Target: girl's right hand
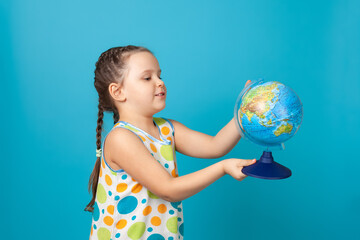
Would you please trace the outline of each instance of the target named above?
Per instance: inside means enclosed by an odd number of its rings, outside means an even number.
[[[247,177],[247,175],[246,175],[241,171],[244,166],[248,166],[254,164],[256,161],[256,159],[249,160],[239,159],[231,158],[233,159],[226,159],[222,161],[225,174],[229,174],[231,176],[235,179],[239,181],[241,181]]]

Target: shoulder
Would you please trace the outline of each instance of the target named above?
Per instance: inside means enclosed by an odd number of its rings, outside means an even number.
[[[147,150],[144,144],[145,139],[141,139],[138,135],[131,130],[126,128],[118,127],[111,130],[108,134],[104,142],[103,150],[105,157],[108,161],[110,163],[116,164],[118,167],[123,168],[123,161],[127,159],[133,157],[131,156],[134,152],[139,155],[142,153],[146,153]]]
[[[183,124],[180,123],[180,122],[173,119],[167,119],[173,128],[179,128],[180,125],[180,128]]]
[[[186,127],[185,125],[178,121],[173,119],[166,119],[169,123],[175,132],[176,128],[177,129],[179,130],[180,128],[180,130]]]
[[[106,147],[112,149],[118,149],[127,148],[133,146],[137,146],[142,143],[142,141],[140,137],[131,130],[127,128],[119,127],[112,129],[109,133],[106,138]]]

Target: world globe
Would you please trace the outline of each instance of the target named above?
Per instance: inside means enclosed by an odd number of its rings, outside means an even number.
[[[283,143],[295,135],[301,124],[303,116],[303,109],[301,101],[295,92],[287,86],[279,82],[273,81],[265,81],[261,79],[246,87],[240,94],[235,105],[235,118],[239,129],[242,136],[259,145],[270,147],[277,146],[283,147]]]
[[[243,88],[237,99],[234,110],[234,117],[239,131],[242,137],[246,138],[253,142],[266,148],[259,160],[248,166],[243,167],[242,172],[247,175],[254,177],[266,179],[282,179],[290,177],[292,173],[290,169],[274,161],[272,153],[269,149],[273,147],[284,149],[284,142],[288,140],[294,136],[298,130],[302,122],[303,116],[303,109],[301,101],[295,92],[287,86],[279,82],[273,81],[267,81],[260,79]]]

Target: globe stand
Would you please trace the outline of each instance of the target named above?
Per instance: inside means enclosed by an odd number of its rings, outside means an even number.
[[[272,152],[270,151],[264,151],[260,159],[253,164],[248,166],[243,167],[242,172],[247,175],[250,176],[258,178],[273,180],[278,179],[282,179],[290,177],[292,173],[290,169],[274,161],[272,156]]]

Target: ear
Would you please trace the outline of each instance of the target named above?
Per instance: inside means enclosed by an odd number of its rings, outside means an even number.
[[[111,96],[115,101],[119,101],[122,102],[126,100],[126,96],[125,95],[123,86],[118,83],[111,83],[108,89]]]

